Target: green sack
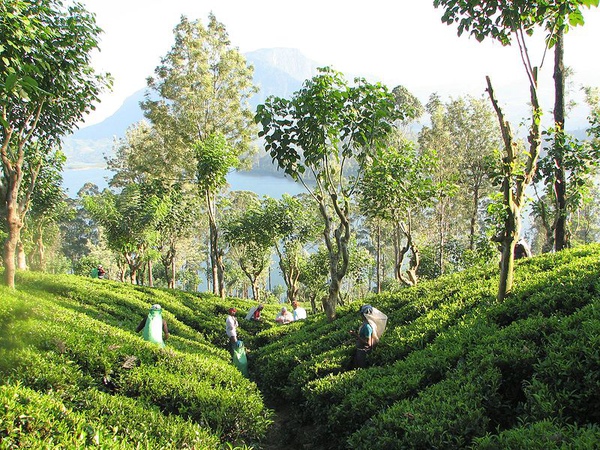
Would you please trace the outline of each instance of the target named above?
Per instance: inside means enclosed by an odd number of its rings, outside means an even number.
[[[232,360],[233,364],[236,366],[245,377],[248,377],[248,366],[246,352],[243,341],[239,340],[233,345]]]

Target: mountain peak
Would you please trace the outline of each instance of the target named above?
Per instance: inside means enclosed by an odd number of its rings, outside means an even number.
[[[316,72],[318,65],[315,61],[310,60],[297,49],[291,48],[272,48],[260,49],[250,52],[245,53],[246,59],[255,66],[262,65],[270,66],[275,68],[289,76],[297,80],[302,82],[307,79],[312,77]]]

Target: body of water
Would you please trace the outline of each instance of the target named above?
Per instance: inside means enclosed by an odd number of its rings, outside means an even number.
[[[242,172],[234,172],[229,174],[227,178],[230,185],[230,190],[237,190],[250,191],[254,192],[260,196],[267,196],[275,198],[280,198],[285,193],[292,195],[306,192],[304,188],[300,183],[296,183],[290,179],[281,177],[265,175],[254,175]],[[102,190],[107,187],[109,179],[113,176],[113,172],[107,170],[103,168],[87,168],[85,169],[68,169],[63,172],[63,185],[69,197],[75,198],[78,192],[85,183],[92,183],[96,185]]]

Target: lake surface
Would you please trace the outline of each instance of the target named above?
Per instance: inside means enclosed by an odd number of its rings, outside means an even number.
[[[280,198],[285,193],[293,195],[306,192],[304,188],[300,183],[296,183],[290,179],[281,177],[265,175],[254,175],[242,172],[231,172],[227,178],[231,190],[241,190],[254,192],[260,196],[267,196],[275,198]],[[107,187],[109,179],[113,176],[113,172],[107,170],[102,168],[87,168],[85,169],[68,169],[63,172],[63,187],[67,191],[67,195],[72,198],[76,197],[78,192],[84,184],[89,182],[97,185],[101,190]]]

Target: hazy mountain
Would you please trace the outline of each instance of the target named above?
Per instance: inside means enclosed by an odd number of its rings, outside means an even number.
[[[261,90],[251,99],[250,104],[254,108],[261,103],[270,95],[276,95],[282,97],[287,97],[300,88],[305,79],[313,77],[316,72],[317,64],[305,57],[297,49],[279,48],[256,50],[245,54],[248,63],[254,65],[254,82]],[[115,137],[123,137],[127,128],[131,125],[141,120],[143,116],[139,103],[144,99],[145,88],[134,93],[124,101],[123,105],[112,115],[100,123],[80,129],[67,139],[74,140],[96,140]]]

